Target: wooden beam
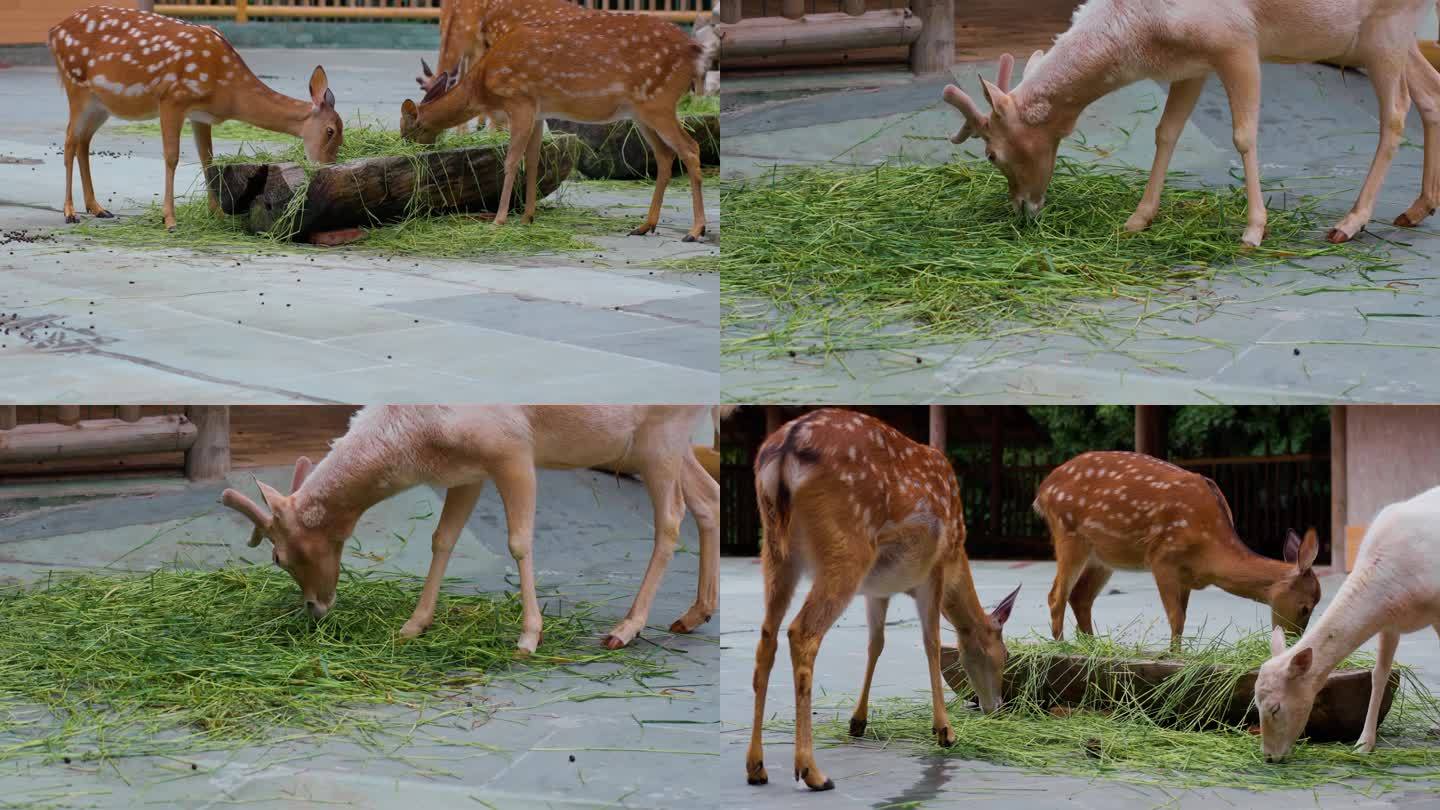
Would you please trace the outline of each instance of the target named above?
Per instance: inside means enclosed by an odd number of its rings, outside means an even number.
[[[733,24],[741,21],[743,13],[741,0],[720,0],[718,19],[720,23]]]
[[[805,5],[804,0],[782,0],[782,16],[787,19],[796,20],[804,17]]]
[[[131,423],[139,421],[141,414],[141,410],[140,406],[117,406],[117,418],[124,422]]]
[[[955,63],[955,19],[954,0],[912,0],[911,6],[921,25],[918,37],[911,42],[909,63],[914,74],[939,73],[947,70]]]
[[[1135,451],[1163,459],[1167,456],[1167,439],[1165,406],[1149,405],[1136,405],[1135,410]]]
[[[80,406],[70,405],[57,406],[57,421],[60,425],[71,426],[78,424],[80,420]]]
[[[989,410],[991,420],[990,489],[990,536],[997,539],[1002,532],[1001,514],[1003,503],[1003,493],[1002,489],[1004,465],[1003,458],[1004,443],[1003,438],[1003,424],[1001,408],[995,406]]]
[[[783,424],[782,413],[779,406],[773,405],[764,406],[765,422],[765,434],[767,437],[778,429]]]
[[[186,477],[193,481],[213,480],[224,477],[231,470],[230,435],[230,415],[228,406],[191,406],[186,409],[188,419],[193,423],[197,431],[196,439],[186,455]]]
[[[946,438],[946,424],[947,410],[945,405],[929,405],[929,446],[938,449],[943,453],[947,449]]]
[[[196,428],[178,415],[146,417],[132,424],[116,419],[85,420],[72,425],[49,423],[21,425],[0,434],[0,462],[12,463],[152,453],[182,450],[189,448],[196,440]]]
[[[1339,561],[1344,561],[1348,570],[1349,553],[1347,532],[1348,520],[1348,465],[1347,405],[1333,405],[1330,409],[1330,455],[1331,477],[1331,530],[1329,538],[1322,538],[1322,543],[1330,543],[1330,558],[1332,567]]]
[[[720,59],[753,57],[782,53],[786,54],[909,45],[921,36],[921,22],[907,9],[888,9],[867,12],[856,17],[840,12],[807,15],[798,20],[779,18],[755,18],[716,27],[721,38]]]

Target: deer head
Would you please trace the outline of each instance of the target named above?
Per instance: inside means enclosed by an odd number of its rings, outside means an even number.
[[[314,163],[333,163],[343,141],[343,124],[335,109],[335,98],[328,85],[328,79],[322,66],[317,66],[313,72],[309,84],[312,105],[308,116],[302,126],[301,136],[307,158]]]
[[[1307,647],[1287,652],[1283,628],[1273,627],[1271,641],[1271,659],[1260,667],[1255,686],[1255,704],[1260,715],[1262,749],[1266,762],[1280,762],[1288,755],[1307,724],[1319,686],[1317,679],[1310,677],[1314,662],[1313,648]]]
[[[272,543],[272,561],[290,574],[300,588],[307,610],[316,619],[323,617],[334,604],[343,548],[359,516],[305,504],[300,489],[313,467],[309,459],[302,456],[296,463],[290,495],[284,495],[263,482],[256,481],[264,506],[258,504],[235,489],[225,489],[220,502],[246,516],[254,525],[248,545],[254,547],[266,538]]]
[[[1012,206],[1016,212],[1030,217],[1037,216],[1043,208],[1047,189],[1054,170],[1060,142],[1069,130],[1050,121],[1032,123],[1010,91],[1010,81],[1014,65],[1014,58],[1008,53],[1001,58],[997,80],[994,84],[981,78],[985,98],[991,108],[991,114],[982,114],[974,100],[956,85],[946,85],[942,98],[961,112],[966,122],[950,141],[959,145],[973,136],[984,141],[986,157],[1006,177]],[[1036,51],[1025,68],[1029,75],[1041,61],[1044,52]]]
[[[1002,629],[1009,617],[1020,590],[1019,585],[1005,597],[979,623],[959,621],[953,612],[948,617],[957,629],[959,636],[960,663],[976,695],[982,711],[988,714],[997,710],[1003,702],[1003,674],[1008,658],[1008,650],[1003,640]]]
[[[400,133],[405,140],[426,144],[434,143],[444,129],[457,125],[475,115],[463,94],[453,92],[468,69],[468,58],[463,58],[454,70],[432,74],[428,65],[422,58],[422,69],[431,79],[428,85],[423,84],[425,92],[419,105],[408,98],[402,103]]]
[[[1294,572],[1271,586],[1268,601],[1272,610],[1272,623],[1275,627],[1298,633],[1303,633],[1321,597],[1320,583],[1312,568],[1318,553],[1318,536],[1313,528],[1307,531],[1303,539],[1292,529],[1288,531],[1283,551],[1284,560],[1294,566]]]

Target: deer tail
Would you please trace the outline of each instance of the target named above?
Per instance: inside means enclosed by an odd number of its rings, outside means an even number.
[[[1231,511],[1227,500],[1218,486],[1211,478],[1202,476],[1212,493],[1222,511],[1225,515],[1232,531],[1235,530],[1235,525]]]
[[[712,27],[707,27],[697,32],[693,42],[695,54],[693,65],[692,87],[697,95],[704,95],[707,75],[711,65],[715,61],[720,45],[720,39]]]
[[[775,561],[782,561],[788,556],[789,532],[795,488],[800,484],[807,471],[820,457],[819,450],[798,446],[795,428],[809,418],[809,413],[783,426],[768,438],[762,446],[755,460],[755,485],[764,534],[763,543],[766,551]]]

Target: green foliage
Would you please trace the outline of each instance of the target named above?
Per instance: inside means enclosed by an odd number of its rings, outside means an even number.
[[[1168,452],[1171,457],[1184,458],[1277,455],[1327,452],[1329,447],[1329,412],[1326,406],[1257,406],[1199,405],[1168,408]],[[1093,449],[1134,450],[1134,407],[1119,405],[1093,406],[1030,406],[1029,414],[1048,431],[1055,453],[1063,459]]]

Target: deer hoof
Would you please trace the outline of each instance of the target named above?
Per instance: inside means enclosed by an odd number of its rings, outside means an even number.
[[[768,775],[762,762],[747,764],[747,783],[751,785],[763,785],[768,784]]]
[[[426,626],[413,620],[409,620],[402,628],[400,632],[400,636],[405,639],[412,639],[417,637],[424,633]]]
[[[948,726],[934,729],[936,734],[938,743],[943,747],[952,747],[956,742],[956,738],[952,728]]]
[[[72,213],[65,215],[65,222],[68,224],[78,224],[79,220],[78,216]]]
[[[603,646],[610,650],[617,650],[626,647],[627,643],[624,639],[612,633],[606,635],[602,640]]]
[[[638,227],[632,230],[629,235],[634,236],[643,236],[655,231],[656,226],[647,224]]]
[[[105,209],[101,208],[92,213],[95,218],[114,218],[114,214]]]
[[[852,717],[849,727],[849,734],[853,737],[863,737],[868,723],[868,718]]]
[[[1337,227],[1331,229],[1327,234],[1326,240],[1333,244],[1340,244],[1350,241],[1353,237]]]

